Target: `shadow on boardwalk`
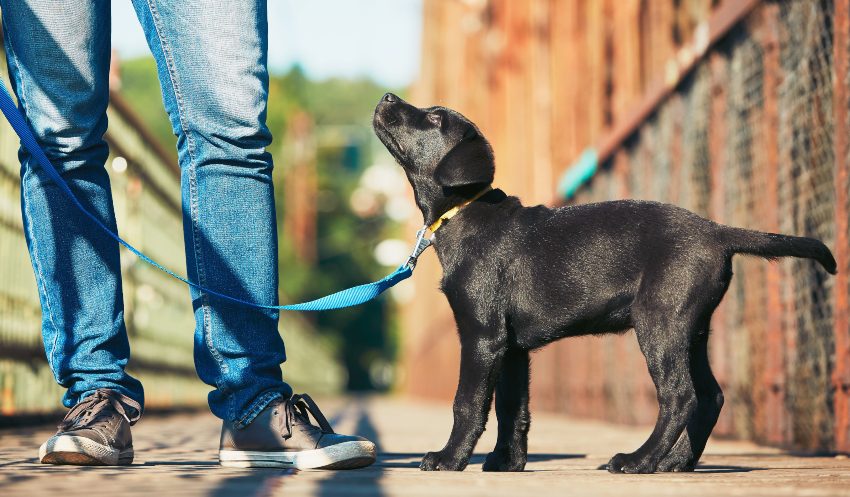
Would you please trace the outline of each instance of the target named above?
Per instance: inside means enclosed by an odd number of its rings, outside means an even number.
[[[834,457],[802,457],[748,443],[712,440],[697,472],[647,475],[612,475],[600,469],[615,452],[631,450],[641,444],[651,428],[623,427],[541,413],[535,414],[529,442],[531,452],[525,473],[484,473],[480,470],[486,453],[495,443],[495,427],[492,419],[466,472],[422,472],[417,468],[424,452],[440,448],[451,427],[451,406],[381,397],[322,399],[320,404],[336,416],[331,420],[340,433],[357,433],[378,442],[379,460],[369,468],[346,471],[310,471],[222,468],[217,463],[219,421],[208,414],[179,414],[168,416],[148,416],[134,428],[137,460],[129,467],[58,467],[38,464],[35,458],[38,445],[53,432],[53,427],[0,430],[0,492],[2,496],[148,495],[241,496],[397,496],[436,495],[440,497],[483,495],[490,497],[529,495],[540,497],[552,495],[612,495],[649,496],[686,494],[690,496],[743,495],[850,495],[850,460]]]

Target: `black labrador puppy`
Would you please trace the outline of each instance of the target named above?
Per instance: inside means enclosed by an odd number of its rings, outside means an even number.
[[[710,318],[730,284],[733,254],[749,254],[770,259],[788,256],[814,259],[833,275],[837,265],[828,248],[819,240],[747,230],[718,224],[676,206],[654,202],[626,200],[553,208],[542,206],[524,207],[518,199],[497,189],[487,190],[494,177],[494,156],[490,145],[474,124],[457,112],[444,107],[418,108],[389,93],[379,101],[372,120],[375,132],[407,174],[426,225],[430,225],[458,206],[463,207],[437,229],[434,246],[443,270],[441,285],[454,313],[461,343],[460,379],[453,407],[454,425],[444,449],[424,455],[422,470],[464,470],[485,425],[494,391],[499,440],[483,466],[485,471],[523,471],[527,458],[527,435],[529,428],[529,351],[564,337],[619,332],[634,328],[656,389],[660,410],[654,430],[646,442],[633,453],[614,455],[607,467],[610,472],[639,473],[694,470],[723,405],[723,395],[708,363],[707,345]]]

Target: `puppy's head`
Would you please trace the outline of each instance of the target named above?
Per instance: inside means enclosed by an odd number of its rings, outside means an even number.
[[[377,105],[373,119],[373,127],[378,137],[402,167],[413,187],[417,203],[425,216],[426,223],[432,222],[457,202],[457,198],[476,192],[493,181],[495,164],[491,146],[473,123],[456,111],[443,107],[417,108],[391,93],[387,93]]]

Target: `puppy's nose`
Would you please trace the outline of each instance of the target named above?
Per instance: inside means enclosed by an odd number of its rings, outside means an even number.
[[[384,102],[393,103],[398,101],[398,97],[392,93],[389,93],[389,92],[384,95],[382,99]]]

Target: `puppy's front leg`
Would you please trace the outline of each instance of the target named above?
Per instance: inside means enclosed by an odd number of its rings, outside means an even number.
[[[483,339],[479,337],[461,345],[461,369],[459,383],[453,406],[454,424],[448,442],[441,451],[427,453],[423,459],[420,468],[425,471],[443,470],[458,471],[465,469],[477,441],[484,430],[492,399],[495,383],[505,350],[504,344],[491,339]]]

